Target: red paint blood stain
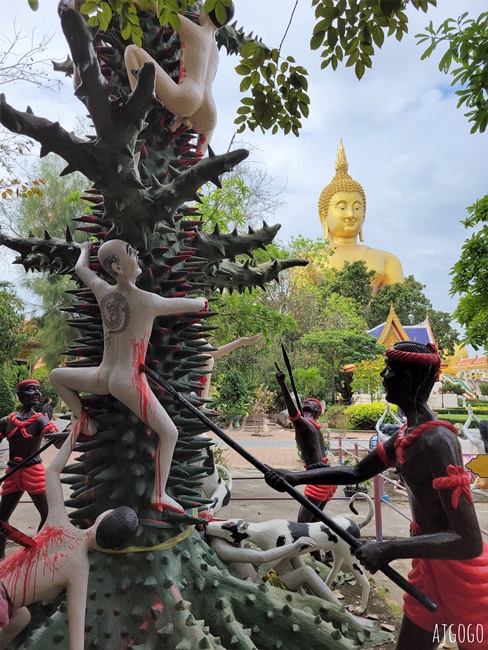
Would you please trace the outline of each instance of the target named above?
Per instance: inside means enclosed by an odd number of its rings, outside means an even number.
[[[54,584],[59,583],[59,592],[64,587],[65,577],[62,571],[62,566],[65,560],[76,551],[82,541],[82,537],[76,537],[68,533],[66,529],[49,526],[45,526],[34,538],[37,547],[31,548],[22,548],[9,557],[0,564],[0,580],[5,586],[16,607],[30,604],[42,598],[45,589],[51,588]]]
[[[131,386],[139,395],[139,405],[141,417],[145,423],[149,426],[149,419],[150,411],[153,417],[155,413],[153,404],[154,396],[145,376],[141,372],[140,367],[145,361],[147,346],[147,341],[145,337],[139,340],[135,339],[131,340],[133,351],[133,370]]]

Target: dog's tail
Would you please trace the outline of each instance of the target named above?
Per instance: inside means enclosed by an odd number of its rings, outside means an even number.
[[[365,493],[356,493],[350,498],[349,505],[348,503],[350,509],[355,515],[359,514],[354,506],[354,502],[358,499],[364,500],[368,503],[369,511],[364,520],[360,522],[356,522],[359,528],[361,529],[370,523],[374,515],[374,507],[372,499]]]

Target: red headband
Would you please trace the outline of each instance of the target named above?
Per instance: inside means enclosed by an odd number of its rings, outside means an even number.
[[[322,415],[322,406],[319,400],[318,400],[314,398],[308,398],[303,402],[304,406],[306,402],[312,402],[316,403],[319,407],[320,411],[318,416]]]
[[[424,353],[399,350],[395,348],[389,348],[386,352],[386,357],[394,361],[402,363],[415,363],[425,365],[432,365],[436,366],[435,380],[438,381],[440,374],[441,359],[438,353],[437,346],[434,344],[429,343],[426,347],[432,352],[428,353]]]
[[[28,380],[24,380],[18,383],[17,388],[17,389],[21,389],[28,385],[35,384],[36,386],[40,386],[40,382],[38,380],[32,379],[26,379]]]

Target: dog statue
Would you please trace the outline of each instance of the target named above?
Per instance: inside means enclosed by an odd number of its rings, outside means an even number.
[[[326,581],[326,585],[330,587],[344,563],[353,574],[361,586],[362,591],[360,606],[353,609],[355,614],[361,614],[366,610],[370,591],[370,584],[362,568],[352,552],[348,543],[338,536],[322,522],[303,523],[279,519],[270,520],[258,523],[248,522],[241,519],[219,521],[210,521],[207,526],[207,535],[223,538],[232,544],[242,547],[247,544],[253,544],[261,549],[266,550],[292,543],[301,537],[309,537],[315,539],[316,547],[310,548],[310,552],[317,549],[333,553],[333,564],[332,569]],[[359,539],[360,535],[360,530],[372,520],[374,512],[373,502],[368,495],[362,493],[353,495],[349,502],[349,508],[357,516],[354,506],[354,501],[359,498],[366,500],[370,509],[365,517],[337,516],[333,520],[350,534]]]

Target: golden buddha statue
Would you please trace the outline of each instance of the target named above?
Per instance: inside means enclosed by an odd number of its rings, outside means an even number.
[[[334,253],[327,259],[327,266],[334,269],[341,270],[345,262],[364,261],[368,269],[377,272],[373,281],[373,289],[376,294],[385,285],[403,282],[404,276],[401,263],[395,255],[384,251],[375,249],[357,242],[357,237],[363,243],[362,227],[364,222],[366,206],[366,199],[363,187],[348,174],[348,165],[343,145],[341,140],[339,145],[336,163],[336,173],[331,183],[322,190],[318,205],[320,219],[324,229],[324,238],[330,242],[330,247]]]

